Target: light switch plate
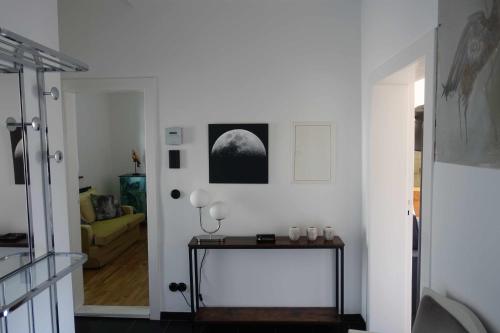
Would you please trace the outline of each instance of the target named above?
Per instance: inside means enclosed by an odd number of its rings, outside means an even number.
[[[166,128],[166,133],[165,131],[166,139],[166,144],[169,145],[181,145],[182,143],[182,128],[180,127],[169,127],[171,128]]]

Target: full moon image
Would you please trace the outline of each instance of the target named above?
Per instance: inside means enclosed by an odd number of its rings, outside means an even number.
[[[212,155],[218,155],[222,156],[226,155],[237,156],[259,156],[266,157],[266,149],[262,141],[253,133],[247,130],[241,129],[234,129],[224,133],[219,137],[217,139],[213,145],[211,152]]]

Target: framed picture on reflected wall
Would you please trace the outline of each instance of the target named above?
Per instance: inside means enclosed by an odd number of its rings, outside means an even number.
[[[15,130],[10,132],[11,145],[12,153],[13,164],[14,176],[14,180],[16,185],[20,185],[25,184],[24,165],[23,147],[22,132],[22,128],[18,128]]]

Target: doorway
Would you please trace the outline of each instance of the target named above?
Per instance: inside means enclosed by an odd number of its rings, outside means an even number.
[[[422,158],[424,147],[423,143],[424,129],[425,105],[425,82],[424,65],[421,61],[416,68],[416,76],[414,84],[414,143],[413,176],[413,194],[412,198],[413,209],[411,213],[412,219],[412,311],[412,326],[415,319],[420,299],[420,279],[421,255],[420,251],[421,243],[420,233],[421,227],[421,221],[422,175]]]
[[[89,258],[83,270],[73,277],[75,315],[147,318],[159,319],[161,294],[159,285],[158,256],[158,225],[156,176],[157,138],[152,136],[157,134],[156,80],[152,78],[126,79],[63,79],[63,100],[67,129],[67,152],[74,165],[68,165],[68,177],[72,178],[73,189],[68,188],[68,195],[72,194],[78,204],[71,208],[72,221],[70,234],[72,250],[82,250]]]
[[[433,100],[433,86],[429,84],[418,90],[414,88],[424,82],[433,82],[434,54],[434,34],[429,34],[380,68],[373,75],[370,86],[371,100],[369,119],[368,152],[368,257],[367,320],[369,329],[373,331],[394,332],[411,332],[412,319],[420,294],[421,287],[428,286],[429,262],[428,249],[430,242],[430,204],[433,140],[432,136]],[[416,141],[415,128],[416,106],[422,106],[426,114],[423,122],[421,138]],[[416,145],[421,145],[416,152]]]
[[[146,186],[144,132],[144,94],[140,91],[104,91],[100,92],[80,92],[75,94],[78,157],[81,234],[82,250],[88,257],[83,269],[84,291],[84,305],[119,306],[135,306],[148,307],[147,226]]]

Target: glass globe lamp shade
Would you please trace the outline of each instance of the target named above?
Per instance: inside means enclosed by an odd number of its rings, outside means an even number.
[[[202,189],[197,189],[190,194],[190,201],[193,207],[200,208],[207,206],[210,201],[210,198],[209,193]]]
[[[210,208],[209,213],[212,218],[219,221],[223,220],[227,217],[229,213],[229,209],[227,205],[223,202],[219,201],[216,201]]]

